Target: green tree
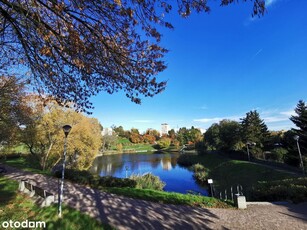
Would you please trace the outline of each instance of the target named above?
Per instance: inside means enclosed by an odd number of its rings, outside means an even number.
[[[216,123],[215,123],[211,125],[205,133],[204,136],[204,144],[207,150],[216,150],[220,149],[221,144],[220,133],[220,126]]]
[[[188,132],[188,140],[189,142],[194,144],[202,140],[203,136],[200,130],[201,129],[194,128],[194,126],[192,126],[190,130]]]
[[[119,127],[113,126],[112,127],[113,131],[120,137],[126,137],[126,135],[125,131],[122,126],[117,126]]]
[[[260,117],[259,113],[256,110],[246,113],[246,117],[241,119],[242,137],[243,143],[252,142],[256,143],[256,147],[253,147],[253,150],[251,151],[256,157],[260,157],[262,154],[262,152],[266,142],[269,135],[268,129],[265,123]]]
[[[239,122],[228,120],[223,120],[219,122],[219,127],[220,145],[220,149],[225,150],[241,150],[244,145],[243,144],[241,140],[241,137],[240,132],[241,126]]]
[[[287,150],[287,154],[285,155],[284,160],[285,163],[293,166],[298,167],[300,163],[296,141],[294,138],[295,135],[297,135],[295,131],[293,130],[288,130],[288,131],[284,133],[282,140],[282,146]]]
[[[303,100],[300,100],[297,105],[295,109],[295,111],[296,115],[292,116],[291,116],[290,120],[295,124],[297,128],[292,130],[295,132],[294,133],[299,136],[299,141],[302,152],[303,155],[307,155],[307,106]]]
[[[89,98],[100,91],[104,91],[111,94],[122,89],[133,102],[140,103],[140,95],[153,96],[165,90],[166,82],[158,82],[155,76],[166,68],[163,58],[167,50],[160,45],[162,35],[158,29],[167,28],[173,28],[170,22],[165,21],[164,15],[170,13],[173,7],[173,1],[151,0],[142,1],[130,0],[106,0],[102,1],[78,0],[54,1],[30,0],[25,1],[5,0],[0,0],[0,51],[0,71],[7,73],[24,65],[31,75],[30,77],[34,85],[38,87],[40,92],[51,94],[61,103],[69,101],[75,102],[74,106],[79,110],[91,109]],[[210,12],[208,1],[200,0],[178,0],[176,9],[182,17],[187,17],[193,12]],[[265,11],[265,0],[251,0],[254,2],[253,15],[263,15]],[[237,1],[229,0],[220,0],[222,7]]]
[[[233,150],[241,150],[244,145],[243,145],[240,134],[241,126],[238,122],[225,119],[225,120],[220,121],[217,125],[217,123],[215,123],[209,127],[209,128],[204,135],[204,145],[207,150],[222,150],[226,151]]]

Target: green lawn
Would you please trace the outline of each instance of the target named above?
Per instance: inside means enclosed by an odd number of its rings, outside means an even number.
[[[148,151],[152,152],[150,151],[156,151],[156,150],[151,144],[147,144],[141,143],[142,144],[138,144],[124,145],[123,147],[123,151],[134,151],[139,152],[144,151],[144,152]]]
[[[207,208],[229,208],[234,207],[224,202],[214,198],[199,195],[185,194],[176,193],[145,189],[125,188],[104,188],[101,190],[116,194],[130,197],[140,199],[147,200],[155,202],[170,204],[183,205],[197,206]]]
[[[208,177],[213,179],[215,189],[218,191],[223,191],[228,188],[228,191],[232,185],[234,189],[238,185],[242,185],[244,194],[248,197],[249,193],[253,186],[257,184],[258,181],[269,181],[285,179],[298,177],[297,175],[284,171],[277,170],[264,166],[245,161],[233,160],[215,153],[209,153],[201,155],[188,155],[189,164],[193,164],[200,163],[207,169],[208,173]]]
[[[0,159],[0,163],[3,163],[13,167],[21,169],[25,171],[42,174],[46,175],[50,175],[52,174],[48,171],[45,171],[41,170],[38,164],[36,164],[36,162],[32,160],[27,156],[22,156],[24,157],[13,158],[9,158],[5,160],[4,159]]]
[[[57,205],[53,205],[48,207],[41,208],[33,203],[34,202],[23,194],[18,192],[18,184],[16,181],[10,180],[0,175],[0,224],[4,222],[9,220],[22,222],[26,220],[31,221],[45,221],[47,229],[71,229],[75,230],[80,229],[115,229],[110,226],[105,224],[102,224],[98,221],[80,212],[66,206],[63,206],[63,219],[58,218],[57,209]]]

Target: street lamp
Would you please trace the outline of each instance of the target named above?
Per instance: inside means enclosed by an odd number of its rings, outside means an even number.
[[[65,135],[64,146],[64,153],[63,160],[62,173],[61,184],[58,199],[59,205],[58,210],[58,214],[61,219],[62,215],[62,204],[63,194],[64,182],[65,164],[66,159],[67,141],[67,137],[72,127],[69,125],[65,125],[62,127]]]
[[[248,160],[249,161],[250,161],[250,157],[249,146],[254,146],[257,144],[254,142],[247,142],[246,144],[247,148]]]
[[[213,180],[212,179],[208,179],[207,181],[210,187],[211,195],[212,198],[214,194],[213,193],[213,186],[212,188],[213,184]]]
[[[300,166],[301,166],[303,171],[303,175],[305,175],[304,164],[303,166],[303,161],[300,149],[299,142],[299,138],[301,138],[297,135],[295,135],[294,138],[295,141],[296,139],[298,151],[299,152],[300,162]]]

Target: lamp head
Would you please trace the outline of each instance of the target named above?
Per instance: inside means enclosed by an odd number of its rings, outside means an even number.
[[[294,140],[298,141],[300,137],[297,135],[296,135],[292,138],[294,138]]]
[[[65,125],[62,127],[65,135],[65,137],[67,137],[72,127],[69,125]]]

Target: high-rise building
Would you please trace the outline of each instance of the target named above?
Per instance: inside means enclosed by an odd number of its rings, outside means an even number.
[[[164,124],[161,124],[161,128],[160,133],[161,137],[163,135],[168,135],[168,131],[170,130],[170,126],[166,123],[162,123]]]
[[[106,127],[108,128],[103,128],[102,132],[102,136],[111,136],[113,133],[113,129],[111,128]]]

